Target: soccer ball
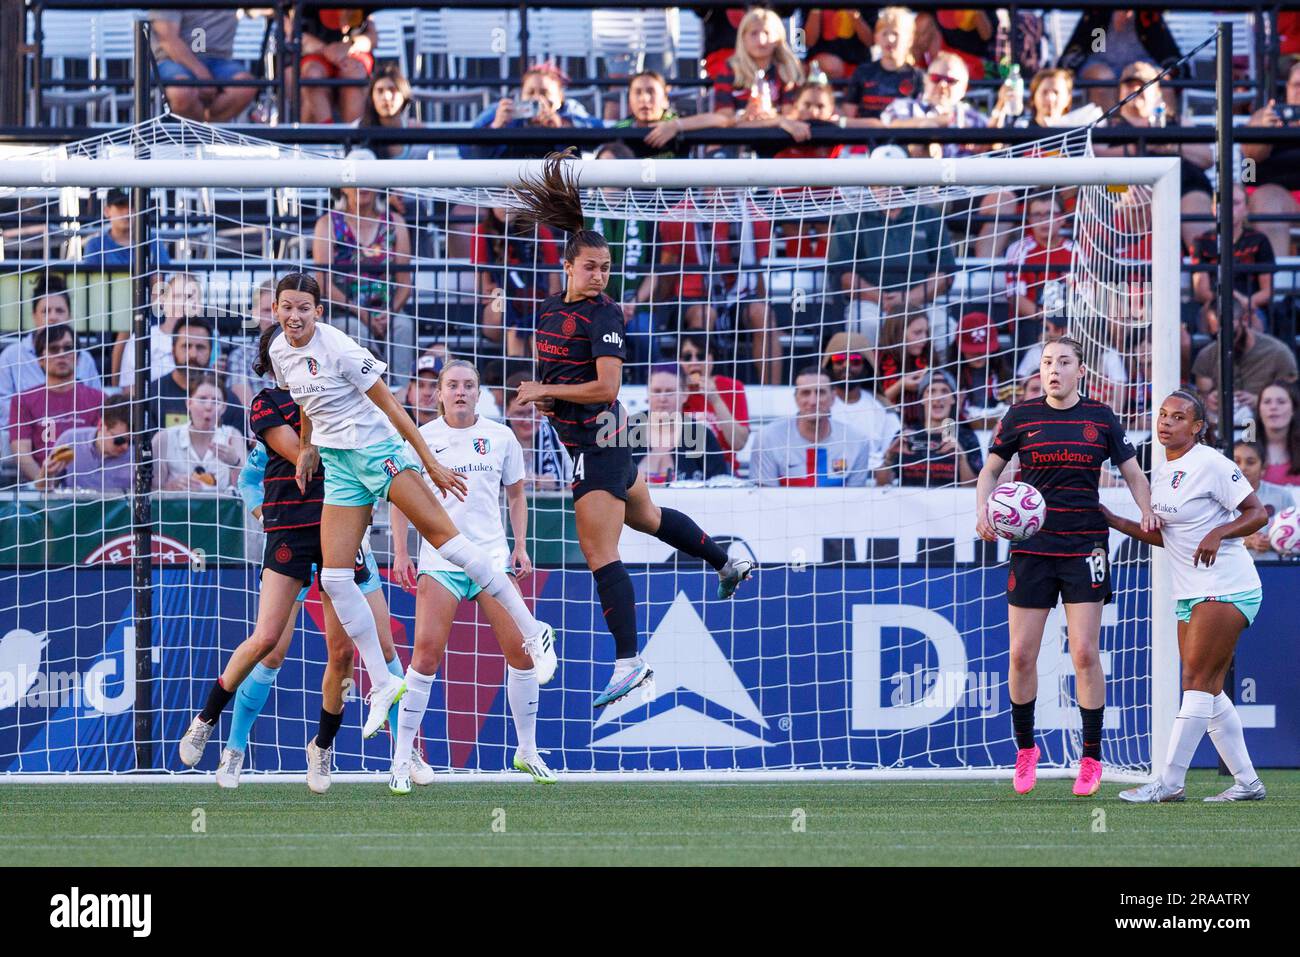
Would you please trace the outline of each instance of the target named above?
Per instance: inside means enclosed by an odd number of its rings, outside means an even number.
[[[1268,531],[1268,539],[1271,547],[1281,555],[1291,555],[1300,550],[1300,510],[1293,506],[1285,508],[1276,514]]]
[[[1000,537],[1016,542],[1027,540],[1040,530],[1045,518],[1046,507],[1042,496],[1036,488],[1025,482],[1015,482],[999,485],[989,497],[986,507],[986,516],[989,523]]]

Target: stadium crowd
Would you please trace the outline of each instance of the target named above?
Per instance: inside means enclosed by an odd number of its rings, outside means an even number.
[[[648,423],[638,465],[649,482],[747,480],[762,485],[971,485],[983,462],[981,438],[1010,403],[1042,393],[1036,370],[1043,343],[1070,334],[1067,308],[1074,196],[1064,189],[1031,193],[995,192],[964,208],[893,205],[818,222],[635,220],[592,215],[590,224],[609,237],[614,261],[608,294],[624,305],[632,352],[628,373]],[[565,129],[608,129],[594,159],[752,155],[734,146],[687,146],[681,134],[725,128],[779,128],[791,144],[756,153],[781,158],[906,155],[889,137],[894,129],[1028,128],[1050,133],[1104,119],[1110,127],[1158,127],[1183,122],[1180,96],[1159,79],[1187,73],[1160,13],[1086,9],[1056,62],[1044,62],[1043,22],[1037,13],[990,8],[919,13],[891,5],[883,8],[701,8],[704,69],[712,87],[694,111],[664,72],[644,68],[627,77],[622,97],[588,110],[559,63],[541,61],[522,75],[518,90],[490,105],[470,124],[476,128],[554,130],[553,142],[462,146],[462,158],[538,158],[567,147]],[[328,318],[390,362],[390,381],[419,425],[435,416],[434,384],[445,361],[463,353],[480,360],[487,414],[507,420],[528,452],[528,477],[536,489],[558,489],[568,478],[568,458],[547,424],[513,394],[528,377],[537,304],[560,289],[560,237],[519,227],[509,208],[452,206],[422,218],[417,199],[343,188],[318,212],[300,245],[327,295]],[[273,317],[272,283],[251,289],[235,330],[205,309],[202,267],[160,229],[146,244],[155,298],[145,416],[158,489],[230,494],[246,452],[246,404],[264,384],[251,369],[253,338]],[[130,484],[128,401],[136,385],[133,343],[124,332],[98,344],[73,334],[72,299],[58,269],[44,269],[30,295],[30,329],[0,351],[0,408],[15,482],[116,494]],[[1299,212],[1296,147],[1247,145],[1259,179],[1234,191],[1236,284],[1233,334],[1239,464],[1265,500],[1281,506],[1300,482],[1300,397],[1294,344],[1274,335],[1281,306],[1272,271],[1293,253],[1291,223],[1250,218]],[[418,129],[419,103],[399,63],[378,60],[373,8],[305,9],[299,77],[354,82],[294,89],[304,122]],[[165,86],[171,111],[209,124],[260,118],[265,112],[254,88],[221,86],[253,75],[233,54],[236,10],[151,11],[153,51],[161,80],[212,81],[208,87]],[[1146,147],[1182,156],[1183,255],[1193,271],[1182,322],[1183,380],[1199,392],[1220,428],[1215,232],[1207,146]],[[1113,324],[1090,386],[1137,432],[1145,429],[1151,412],[1150,339],[1142,320]],[[416,275],[431,253],[468,264],[477,303],[458,337],[440,336],[419,312]],[[68,241],[64,257],[82,271],[130,268],[130,195],[114,189],[97,200],[103,228]],[[821,305],[807,322],[775,303],[759,266],[775,256],[821,271]],[[948,298],[961,259],[991,260],[1000,292],[979,308]],[[1294,63],[1281,98],[1248,116],[1251,126],[1286,126],[1300,103],[1300,66]],[[879,141],[864,147],[810,145],[814,129],[879,129]],[[421,158],[434,147],[376,139],[352,157]],[[914,156],[966,156],[990,147],[946,142],[906,146]],[[781,393],[780,414],[757,419],[749,411],[754,390]],[[4,238],[25,247],[41,241],[28,224]],[[1100,27],[1108,42],[1096,53],[1087,40]],[[1099,154],[1133,155],[1133,146],[1098,147]],[[187,40],[198,29],[207,37],[201,54]],[[1143,258],[1140,243],[1119,257]]]

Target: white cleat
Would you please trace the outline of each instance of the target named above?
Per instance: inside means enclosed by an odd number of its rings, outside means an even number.
[[[307,755],[307,784],[312,793],[323,794],[328,791],[331,781],[333,748],[320,749],[317,745],[314,734],[306,749]]]
[[[412,789],[412,777],[410,765],[404,764],[393,767],[391,772],[388,786],[391,794],[401,796],[408,795]]]
[[[1204,798],[1203,802],[1210,803],[1248,801],[1255,801],[1264,800],[1266,796],[1266,790],[1261,780],[1257,779],[1252,784],[1244,786],[1236,783],[1219,794]]]
[[[405,693],[406,687],[404,680],[395,678],[382,687],[373,689],[367,699],[370,707],[363,729],[363,737],[368,739],[375,736],[382,729],[388,718],[388,712],[392,705],[401,699]]]
[[[543,623],[543,630],[538,634],[530,638],[524,639],[524,648],[533,660],[537,678],[539,685],[545,685],[551,681],[557,669],[558,661],[555,645],[555,632],[551,625]]]
[[[1159,779],[1145,785],[1120,792],[1118,796],[1121,800],[1131,803],[1176,803],[1185,801],[1185,788],[1180,788],[1175,790],[1167,789]]]
[[[537,784],[554,784],[559,780],[537,752],[527,754],[521,751],[517,751],[514,756],[513,765],[515,769],[529,774]]]
[[[216,725],[210,724],[196,716],[180,740],[178,747],[179,756],[182,763],[188,767],[193,767],[201,760],[204,750]]]
[[[222,789],[234,789],[238,787],[245,756],[244,751],[227,747],[222,750],[216,773],[216,782]]]
[[[418,748],[413,748],[410,757],[409,765],[411,782],[418,786],[428,786],[435,782],[435,773],[431,766],[425,761]]]

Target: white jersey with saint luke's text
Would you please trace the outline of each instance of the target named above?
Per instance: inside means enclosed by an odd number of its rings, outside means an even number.
[[[479,416],[474,424],[464,429],[451,428],[442,417],[420,427],[420,432],[439,463],[464,477],[467,485],[465,501],[434,491],[458,530],[472,542],[488,552],[496,568],[505,569],[509,566],[510,549],[502,521],[501,489],[524,480],[525,472],[522,448],[509,427]],[[419,572],[445,571],[456,572],[462,570],[441,557],[428,541],[422,541],[418,567]],[[414,451],[408,443],[407,450],[414,456]]]
[[[269,352],[277,384],[288,392],[311,421],[311,440],[317,446],[341,450],[360,449],[398,435],[387,417],[365,394],[382,376],[387,365],[340,330],[318,321],[311,341],[301,347],[293,347],[283,334],[272,342]]]
[[[1198,546],[1210,531],[1233,520],[1242,501],[1252,493],[1252,487],[1233,462],[1209,446],[1197,444],[1178,459],[1164,464],[1156,471],[1151,483],[1152,511],[1161,518],[1164,546],[1169,556],[1175,599],[1218,597],[1260,588],[1261,581],[1242,538],[1223,539],[1214,565],[1193,567],[1193,557]]]

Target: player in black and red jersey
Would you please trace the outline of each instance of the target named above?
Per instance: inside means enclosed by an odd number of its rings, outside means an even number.
[[[604,294],[612,259],[603,235],[585,228],[578,187],[562,165],[568,154],[552,153],[539,180],[524,180],[514,189],[524,220],[569,234],[563,257],[566,290],[542,302],[534,332],[540,381],[520,383],[517,401],[535,404],[548,415],[574,461],[572,490],[579,543],[596,583],[606,622],[615,640],[617,660],[611,681],[594,703],[599,708],[621,699],[653,674],[640,657],[633,584],[619,556],[618,543],[623,525],[653,536],[679,550],[708,562],[720,574],[719,598],[730,597],[754,567],[749,560],[733,560],[683,512],[655,506],[633,461],[624,411],[617,400],[627,351],[622,307]]]
[[[1010,659],[1008,683],[1017,749],[1015,788],[1019,794],[1033,789],[1040,750],[1034,743],[1034,714],[1037,692],[1037,660],[1047,617],[1059,598],[1064,601],[1082,725],[1083,753],[1073,793],[1083,797],[1097,792],[1101,778],[1100,747],[1105,701],[1105,680],[1098,653],[1102,608],[1112,597],[1108,552],[1108,525],[1101,510],[1098,489],[1100,471],[1107,459],[1119,468],[1141,510],[1144,530],[1160,527],[1150,507],[1150,486],[1111,407],[1080,395],[1078,388],[1083,369],[1081,344],[1068,337],[1046,344],[1039,367],[1045,395],[1013,405],[999,424],[977,483],[977,533],[988,542],[997,540],[986,514],[987,501],[1012,456],[1019,455],[1019,479],[1033,485],[1043,496],[1048,511],[1040,532],[1012,546],[1008,584]]]

